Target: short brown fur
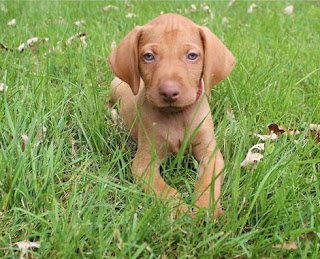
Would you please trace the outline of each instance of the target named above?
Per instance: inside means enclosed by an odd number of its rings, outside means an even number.
[[[170,153],[178,153],[183,142],[189,139],[192,149],[192,153],[199,162],[198,172],[199,176],[195,186],[195,205],[199,208],[208,208],[215,203],[214,217],[219,217],[222,213],[219,201],[224,163],[221,152],[217,149],[214,134],[214,128],[207,97],[212,87],[226,77],[231,71],[235,62],[233,55],[213,33],[207,28],[196,25],[191,20],[176,14],[165,14],[156,18],[144,26],[138,26],[131,31],[110,54],[109,61],[113,73],[117,76],[111,83],[111,99],[113,103],[120,101],[120,115],[131,134],[138,144],[138,149],[132,164],[132,173],[141,184],[146,192],[153,192],[167,200],[171,198],[181,201],[180,194],[165,182],[161,176],[159,166]],[[171,85],[178,89],[179,97],[173,103],[166,101],[161,92],[161,88],[170,89]],[[151,62],[144,59],[144,53],[152,53],[155,57]],[[179,211],[186,211],[188,207],[181,202],[179,206]],[[189,59],[188,53],[197,53],[197,60]],[[199,97],[200,87],[204,80],[204,92]]]

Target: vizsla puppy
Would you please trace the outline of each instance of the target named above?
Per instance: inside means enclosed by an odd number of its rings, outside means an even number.
[[[214,208],[214,216],[218,218],[222,213],[219,200],[222,178],[221,172],[224,166],[223,158],[216,146],[216,141],[214,135],[214,128],[207,96],[213,86],[223,79],[230,73],[235,62],[233,55],[213,33],[206,27],[202,27],[195,24],[190,20],[177,14],[165,14],[156,18],[145,25],[135,27],[110,54],[109,61],[111,69],[117,77],[111,82],[111,102],[120,101],[120,116],[133,137],[137,141],[138,149],[132,164],[132,173],[141,184],[146,192],[153,192],[166,200],[172,199],[180,201],[180,196],[175,189],[168,185],[160,175],[160,165],[169,154],[183,151],[191,145],[192,154],[199,162],[198,172],[199,176],[195,186],[195,205],[199,208]],[[180,203],[178,209],[186,212],[187,206]]]

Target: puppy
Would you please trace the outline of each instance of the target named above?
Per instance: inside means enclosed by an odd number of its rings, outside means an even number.
[[[165,14],[156,18],[145,25],[135,27],[119,44],[111,53],[109,57],[109,63],[112,71],[116,76],[111,83],[111,102],[120,102],[120,116],[123,120],[126,127],[137,142],[138,149],[132,164],[132,172],[134,176],[146,192],[155,194],[166,200],[179,200],[177,210],[185,212],[188,208],[181,200],[180,194],[173,188],[166,183],[160,174],[160,165],[168,155],[186,150],[190,145],[194,158],[199,161],[198,178],[194,190],[194,211],[200,208],[212,209],[215,217],[219,217],[223,212],[219,201],[224,163],[223,157],[216,145],[213,122],[207,97],[210,93],[211,88],[223,79],[228,76],[234,66],[235,60],[232,54],[216,36],[206,27],[199,26],[183,16],[175,14]]]

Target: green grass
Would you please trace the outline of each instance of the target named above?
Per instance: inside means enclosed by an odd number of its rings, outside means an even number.
[[[259,7],[251,14],[246,14],[251,1],[238,1],[229,9],[226,1],[208,2],[215,15],[212,21],[200,9],[200,1],[132,1],[130,10],[125,9],[123,1],[84,1],[80,2],[56,1],[0,1],[8,9],[7,13],[0,11],[0,42],[11,48],[16,48],[31,37],[49,37],[48,43],[39,43],[33,51],[27,49],[22,53],[0,50],[0,81],[8,85],[8,90],[0,94],[0,258],[15,258],[20,257],[16,242],[24,240],[40,241],[40,248],[30,253],[43,258],[111,258],[217,258],[320,258],[320,144],[316,145],[313,138],[305,136],[310,123],[320,123],[320,54],[319,50],[320,6],[319,1],[292,1],[295,8],[292,16],[285,15],[282,11],[291,1],[276,2],[256,1]],[[208,26],[221,38],[236,57],[237,63],[230,77],[213,89],[210,99],[217,136],[226,164],[222,201],[227,213],[216,222],[200,218],[192,220],[186,215],[176,220],[170,219],[170,209],[155,198],[143,193],[131,176],[130,165],[135,149],[128,135],[111,121],[110,112],[105,105],[109,97],[109,83],[112,77],[107,61],[113,39],[117,42],[136,25],[143,24],[161,12],[174,12],[188,8],[194,2],[198,8],[198,12],[184,14],[199,24]],[[248,149],[260,141],[252,134],[264,133],[269,122],[300,130],[302,134],[295,136],[283,136],[274,142],[267,142],[264,160],[253,170],[239,167]],[[190,156],[170,159],[163,170],[169,181],[188,197],[196,178],[196,162]],[[70,47],[65,44],[66,40],[78,32],[88,33],[86,49],[77,38]],[[41,144],[35,148],[37,129],[41,124],[47,128],[47,135]],[[272,247],[287,241],[297,242],[298,248],[290,251]],[[102,13],[101,7],[111,3],[119,6],[119,10]],[[230,106],[234,111],[235,121],[229,122],[225,113]],[[57,51],[44,56],[59,41],[64,54]],[[29,136],[29,143],[22,149],[22,133]],[[75,27],[74,20],[85,20],[84,27]],[[133,19],[124,18],[129,11],[138,15]],[[11,27],[6,25],[14,17],[18,25]],[[229,24],[222,24],[222,17],[228,17]]]

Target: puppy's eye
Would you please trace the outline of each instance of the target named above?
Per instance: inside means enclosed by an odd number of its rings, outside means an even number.
[[[199,56],[195,53],[189,53],[187,57],[189,60],[196,60],[198,57]]]
[[[151,53],[147,53],[143,55],[143,59],[148,62],[155,60],[155,58],[153,54]]]

